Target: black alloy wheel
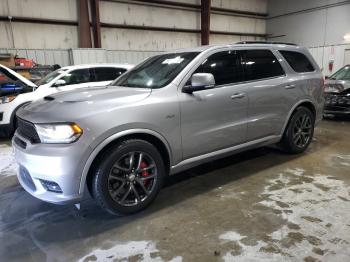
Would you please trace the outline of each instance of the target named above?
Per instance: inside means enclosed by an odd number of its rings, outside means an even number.
[[[108,188],[111,198],[119,204],[125,206],[134,206],[146,200],[155,187],[157,178],[157,169],[155,162],[151,156],[144,152],[131,152],[120,157],[113,166],[110,172],[108,180]]]
[[[313,125],[312,124],[312,120],[308,114],[301,114],[297,120],[296,118],[295,124],[293,128],[293,143],[297,146],[301,148],[304,148],[308,143],[311,138],[312,134]]]
[[[138,139],[130,139],[121,142],[115,146],[110,148],[99,157],[98,164],[92,174],[91,189],[92,195],[99,205],[110,213],[118,215],[130,214],[140,211],[148,206],[155,198],[162,187],[166,171],[163,159],[155,146],[146,141]]]
[[[310,109],[306,108],[307,107],[299,106],[295,111],[290,119],[280,143],[282,149],[288,153],[294,154],[303,152],[307,149],[311,142],[313,137],[314,131],[315,118],[313,114]]]

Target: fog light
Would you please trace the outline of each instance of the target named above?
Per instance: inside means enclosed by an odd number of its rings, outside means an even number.
[[[62,193],[62,191],[59,185],[56,183],[52,181],[42,180],[40,178],[40,181],[44,188],[48,191],[58,193]]]

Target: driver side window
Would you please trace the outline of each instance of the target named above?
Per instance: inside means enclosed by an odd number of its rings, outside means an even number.
[[[72,71],[71,71],[61,78],[63,80],[66,82],[66,85],[71,85],[84,83],[89,82],[93,82],[92,77],[89,69],[80,69]]]
[[[229,51],[225,51],[216,53],[212,55],[200,65],[194,73],[210,73],[214,75],[216,85],[220,85],[231,84],[240,82],[244,81],[244,74],[240,52],[238,51],[231,50]]]

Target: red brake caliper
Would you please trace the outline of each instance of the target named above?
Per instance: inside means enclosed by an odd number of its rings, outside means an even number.
[[[143,169],[148,167],[148,164],[146,162],[142,161],[140,166],[142,170]],[[150,175],[149,174],[147,170],[146,170],[142,172],[141,175],[142,177],[146,177]],[[149,182],[150,181],[146,180],[143,182],[145,186],[146,188],[147,186],[149,183]]]

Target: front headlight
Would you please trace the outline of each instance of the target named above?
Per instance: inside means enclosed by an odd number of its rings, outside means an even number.
[[[15,95],[10,95],[12,96],[8,96],[0,97],[0,104],[8,103],[14,100],[16,97]]]
[[[35,127],[38,134],[42,143],[70,143],[74,142],[82,135],[83,131],[77,124],[73,123],[68,123],[66,124],[35,124]]]

